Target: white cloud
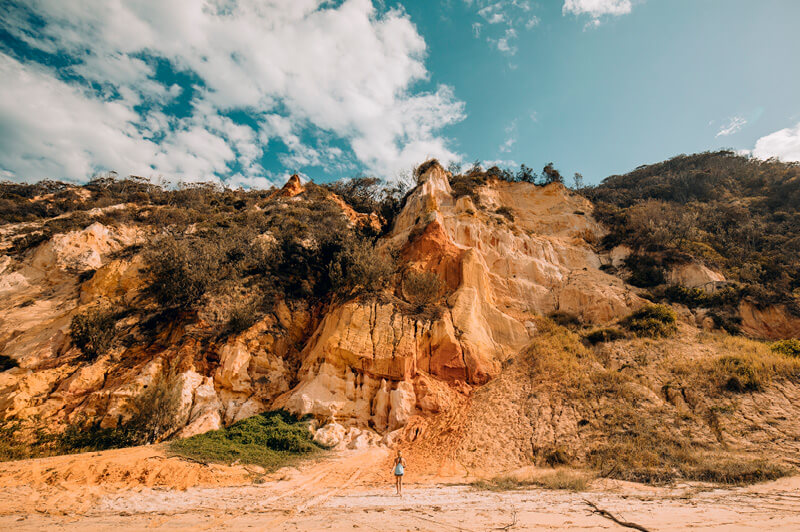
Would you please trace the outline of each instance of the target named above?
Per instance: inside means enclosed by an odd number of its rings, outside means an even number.
[[[91,97],[78,88],[56,79],[40,67],[25,65],[0,52],[0,137],[3,147],[0,161],[6,177],[38,179],[58,177],[62,178],[83,179],[98,171],[118,168],[147,176],[163,174],[194,179],[209,179],[216,173],[226,173],[235,158],[233,147],[246,152],[249,148],[247,131],[225,119],[212,116],[206,124],[190,120],[178,122],[167,132],[163,126],[168,120],[161,114],[152,114],[148,123],[166,134],[159,144],[145,138],[150,132],[140,121],[140,117],[123,103],[104,101]]]
[[[511,168],[519,165],[513,160],[508,160],[498,159],[496,160],[486,160],[482,162],[483,167],[487,169],[496,166],[500,168]]]
[[[39,66],[3,63],[13,74],[0,80],[3,110],[0,127],[4,148],[0,156],[0,170],[20,178],[49,177],[84,178],[88,169],[100,166],[126,173],[195,172],[205,178],[241,166],[243,180],[266,175],[258,164],[264,145],[277,138],[288,147],[287,164],[337,166],[341,154],[323,139],[336,138],[344,141],[367,170],[388,176],[419,162],[419,153],[447,160],[453,157],[440,128],[464,118],[463,105],[446,85],[421,94],[413,87],[428,76],[424,63],[427,46],[406,13],[396,9],[379,15],[371,0],[347,0],[337,5],[324,0],[231,0],[224,2],[132,0],[65,2],[61,0],[31,0],[17,6],[12,17],[3,17],[0,27],[46,52],[60,51],[80,60],[70,68],[72,73],[104,88],[93,92],[73,81],[59,81],[54,72]],[[203,83],[194,91],[191,117],[179,120],[159,114],[160,105],[173,101],[181,89],[158,82],[148,58],[157,58],[196,75]],[[33,72],[30,84],[48,104],[41,112],[15,75],[23,71]],[[237,124],[225,115],[230,111],[246,111],[255,121],[254,128]],[[140,117],[133,107],[145,101],[156,106],[156,111]],[[9,148],[8,138],[17,126],[28,132]],[[47,23],[39,28],[27,14],[28,10]],[[63,117],[57,127],[46,122],[49,114]],[[11,103],[34,110],[28,113],[13,112]],[[288,122],[278,127],[272,117],[278,115]],[[14,92],[21,101],[6,96]]]
[[[604,16],[618,16],[631,13],[632,7],[632,0],[564,0],[562,11],[563,15],[572,14],[576,16],[587,15],[592,19],[587,25],[599,26]]]
[[[496,45],[498,50],[508,55],[514,55],[517,51],[517,47],[513,43],[517,36],[516,31],[512,28],[508,28],[505,33],[504,36],[496,41]],[[488,40],[492,41],[491,39]]]
[[[518,37],[518,30],[530,30],[540,24],[540,19],[535,15],[530,14],[532,3],[528,0],[464,0],[467,7],[476,9],[476,13],[484,22],[474,22],[472,26],[474,37],[479,38],[483,31],[486,35],[486,41],[499,51],[512,57],[518,50],[515,42]],[[514,65],[509,65],[513,69],[517,67]],[[483,23],[487,24],[484,31]]]
[[[503,153],[507,153],[511,151],[514,145],[517,141],[516,135],[517,123],[516,118],[505,128],[506,138],[503,143],[498,147],[499,151]]]
[[[747,123],[747,120],[740,116],[735,116],[730,118],[727,124],[722,126],[716,135],[716,137],[724,136],[728,136],[736,133],[742,129]]]
[[[752,155],[761,159],[776,158],[785,161],[800,161],[800,122],[793,127],[786,128],[760,138],[756,142],[755,147],[752,151]]]

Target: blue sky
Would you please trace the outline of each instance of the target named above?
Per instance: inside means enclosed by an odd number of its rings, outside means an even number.
[[[321,182],[364,173],[395,179],[429,156],[468,164],[475,160],[514,167],[523,162],[538,169],[551,160],[566,175],[581,171],[588,183],[675,155],[725,147],[759,156],[800,161],[800,31],[800,2],[793,0],[496,0],[393,1],[249,0],[81,0],[0,1],[0,177],[18,181],[57,178],[83,182],[96,172],[110,171],[169,180],[219,180],[235,186],[271,186],[296,171]]]

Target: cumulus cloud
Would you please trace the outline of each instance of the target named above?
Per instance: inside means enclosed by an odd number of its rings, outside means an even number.
[[[131,0],[64,2],[60,0],[30,0],[6,4],[0,27],[18,39],[44,52],[69,56],[71,65],[58,72],[42,65],[20,62],[4,54],[2,66],[10,73],[0,81],[0,135],[5,147],[0,157],[0,170],[17,178],[60,177],[82,178],[97,167],[147,175],[163,173],[206,178],[237,171],[236,182],[263,183],[264,171],[259,162],[266,147],[283,145],[288,152],[280,160],[288,166],[348,167],[356,164],[388,178],[428,155],[447,161],[456,158],[440,129],[464,118],[464,106],[445,85],[421,93],[415,85],[429,77],[424,64],[426,44],[404,11],[377,12],[371,0],[347,0],[336,5],[324,0],[236,0],[220,1],[173,0],[166,2]],[[178,118],[163,110],[187,88],[161,82],[154,71],[158,61],[199,80],[191,90],[191,115]],[[234,113],[247,113],[247,126],[232,120]],[[348,154],[329,143],[334,138],[349,148]],[[10,139],[18,128],[25,134]]]
[[[599,26],[604,16],[618,16],[631,13],[632,7],[632,0],[565,0],[562,9],[563,15],[572,14],[576,16],[587,15],[592,19],[587,25]]]
[[[730,118],[727,124],[722,126],[716,135],[716,137],[724,136],[728,136],[736,133],[742,129],[747,123],[747,120],[740,116],[735,116]]]
[[[170,121],[160,113],[153,114],[145,121],[123,101],[105,101],[92,97],[82,90],[57,79],[40,67],[24,64],[4,54],[0,54],[0,126],[0,141],[3,145],[0,160],[5,177],[37,179],[58,177],[63,178],[82,179],[99,170],[119,168],[134,173],[153,175],[184,176],[189,179],[210,177],[228,171],[238,152],[251,159],[253,154],[253,131],[218,116],[209,116],[204,122],[193,119],[174,122],[173,127],[165,127]],[[166,134],[159,143],[148,139],[156,130]]]
[[[777,158],[784,161],[800,161],[800,122],[793,127],[786,128],[767,135],[757,140],[755,147],[751,152],[753,156],[763,159],[773,158]]]

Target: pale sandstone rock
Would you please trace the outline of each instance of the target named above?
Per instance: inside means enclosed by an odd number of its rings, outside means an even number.
[[[389,423],[389,430],[392,431],[404,426],[415,412],[416,399],[413,384],[407,381],[402,381],[397,384],[397,388],[391,391],[390,396],[390,408],[388,421]]]
[[[37,248],[32,261],[33,266],[44,271],[83,271],[100,268],[103,264],[103,255],[116,251],[141,239],[141,235],[138,229],[131,227],[122,227],[108,228],[96,222],[82,230],[55,235],[48,241]]]
[[[699,263],[692,262],[690,263],[678,265],[671,268],[667,274],[667,281],[671,284],[681,285],[692,288],[701,287],[718,282],[722,282],[726,280],[724,275],[714,271]]]
[[[403,432],[403,428],[390,432],[383,436],[380,442],[383,446],[384,445],[391,447],[393,446],[401,440]]]
[[[142,277],[143,259],[138,255],[131,260],[114,260],[99,268],[92,277],[81,285],[80,299],[82,304],[88,304],[100,298],[115,299],[123,297],[130,301],[136,298],[144,285]]]
[[[357,429],[352,429],[347,438],[345,439],[349,440],[346,447],[351,450],[362,450],[370,447],[376,444],[376,439],[371,431],[360,431]]]
[[[21,272],[17,271],[0,274],[0,295],[23,291],[31,286],[27,277]]]
[[[313,440],[322,445],[328,447],[335,447],[341,443],[347,432],[345,428],[340,424],[335,422],[331,422],[318,429],[314,433]]]
[[[180,403],[176,417],[180,424],[184,425],[189,421],[192,408],[195,401],[195,391],[204,382],[204,377],[192,369],[180,374],[178,380],[180,387]]]
[[[267,407],[258,399],[251,397],[240,406],[233,417],[233,423],[243,419],[254,416],[267,410]]]
[[[216,430],[222,427],[222,422],[219,411],[214,410],[212,411],[208,411],[192,421],[179,432],[178,437],[181,438],[187,438],[195,435],[204,433],[212,430]]]
[[[624,265],[625,262],[632,253],[632,249],[625,245],[616,245],[609,253],[610,264],[614,267],[618,268]]]
[[[389,421],[390,401],[390,395],[387,383],[385,379],[382,379],[380,388],[376,393],[372,405],[372,419],[374,426],[380,430],[385,429],[387,426]]]
[[[80,395],[89,393],[100,389],[104,382],[109,365],[107,356],[101,358],[90,364],[81,367],[59,385],[55,393],[50,395],[62,396],[60,395]]]
[[[220,350],[220,365],[215,374],[215,380],[218,385],[229,389],[236,392],[247,392],[251,387],[251,380],[248,370],[251,359],[251,355],[242,343],[237,341],[224,345]]]
[[[405,424],[416,411],[439,411],[448,405],[447,394],[429,383],[415,386],[422,392],[417,398],[414,381],[422,372],[449,382],[485,383],[500,371],[502,362],[525,347],[537,332],[520,315],[561,310],[574,312],[586,321],[611,322],[643,303],[622,281],[599,270],[602,262],[589,243],[600,240],[604,230],[591,218],[591,204],[560,186],[537,187],[521,184],[496,183],[480,191],[482,213],[468,197],[454,199],[444,170],[435,164],[426,174],[417,190],[409,197],[383,247],[402,248],[403,259],[416,268],[438,272],[450,292],[447,310],[438,319],[423,322],[401,314],[392,304],[349,302],[330,309],[303,353],[299,385],[279,402],[291,410],[324,418],[336,416],[365,426],[368,419],[379,430],[393,430]],[[514,226],[484,213],[504,205],[516,216]],[[416,236],[408,243],[412,230]]]
[[[133,398],[139,395],[148,386],[153,385],[156,381],[157,377],[163,370],[163,362],[159,359],[153,359],[144,366],[139,374],[132,380],[110,391],[107,411],[101,421],[100,426],[103,428],[112,428],[117,426],[121,422],[127,421],[134,413],[132,409],[132,402]]]

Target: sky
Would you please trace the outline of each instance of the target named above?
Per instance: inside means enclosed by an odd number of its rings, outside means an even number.
[[[0,180],[33,181],[47,178],[81,182],[108,171],[166,181],[219,181],[229,186],[260,187],[279,185],[295,172],[320,183],[363,174],[399,180],[424,159],[515,168],[524,163],[538,170],[550,161],[568,177],[579,171],[588,184],[674,155],[726,148],[761,158],[800,160],[800,1],[794,0],[175,0],[0,0]]]

